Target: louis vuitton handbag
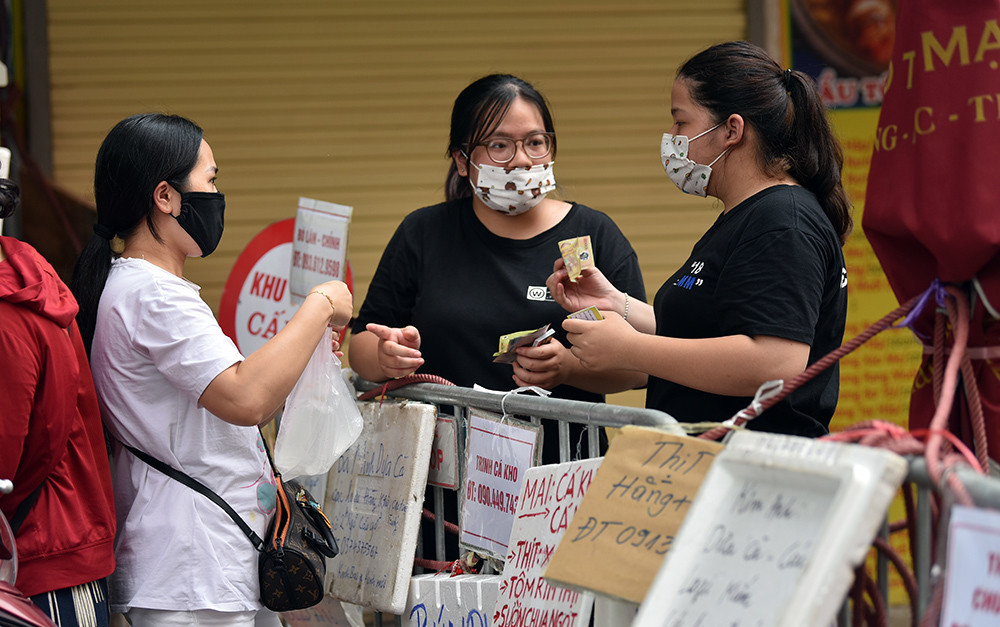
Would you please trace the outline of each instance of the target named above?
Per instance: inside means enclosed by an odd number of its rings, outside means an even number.
[[[194,478],[131,446],[122,444],[137,457],[158,470],[204,495],[225,511],[240,528],[260,554],[258,562],[261,602],[271,611],[282,612],[306,608],[317,604],[323,599],[326,559],[336,557],[338,550],[331,524],[309,492],[297,480],[284,481],[276,470],[265,439],[265,449],[272,466],[277,486],[276,510],[263,541],[219,495]]]
[[[258,564],[261,600],[267,608],[277,612],[306,608],[322,601],[327,557],[332,558],[338,554],[338,548],[332,533],[332,526],[308,491],[297,481],[283,481],[279,473],[274,473],[278,488],[276,513],[269,526],[264,545],[261,549]]]

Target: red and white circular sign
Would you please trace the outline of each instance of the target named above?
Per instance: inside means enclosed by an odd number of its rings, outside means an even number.
[[[251,240],[238,258],[225,284],[220,302],[219,321],[223,330],[236,344],[244,356],[248,355],[258,349],[284,327],[298,308],[291,304],[288,278],[291,265],[295,219],[290,218],[270,225]],[[345,267],[347,286],[353,291],[351,267],[348,261]]]

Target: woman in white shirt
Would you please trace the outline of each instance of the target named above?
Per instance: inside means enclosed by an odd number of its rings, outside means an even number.
[[[225,499],[260,536],[264,534],[275,503],[275,484],[257,427],[277,414],[327,327],[344,328],[353,313],[352,296],[344,283],[332,280],[313,289],[284,329],[249,357],[244,357],[222,331],[195,284],[182,277],[187,257],[210,255],[222,236],[225,201],[215,184],[218,168],[200,127],[183,117],[144,113],[124,119],[111,130],[98,152],[95,171],[96,231],[77,263],[72,284],[80,306],[79,323],[89,352],[104,419],[114,439],[115,496],[119,534],[116,541],[117,569],[111,581],[112,611],[126,613],[133,625],[278,625],[277,617],[260,605],[255,548],[222,509],[200,494],[153,469],[124,449],[120,443],[135,447],[201,481]]]

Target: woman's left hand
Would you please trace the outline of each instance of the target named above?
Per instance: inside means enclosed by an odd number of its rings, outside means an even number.
[[[547,389],[551,389],[565,383],[570,374],[572,356],[567,348],[557,340],[553,339],[537,347],[523,347],[516,349],[517,359],[512,365],[514,371],[513,378],[519,387],[535,386]]]

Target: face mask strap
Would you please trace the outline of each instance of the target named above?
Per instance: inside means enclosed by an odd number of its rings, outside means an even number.
[[[716,129],[724,124],[724,122],[720,122],[711,128],[707,130],[688,140],[689,143],[712,131]]]
[[[710,163],[708,165],[709,169],[710,168],[729,151],[729,148],[727,148],[717,157]]]

